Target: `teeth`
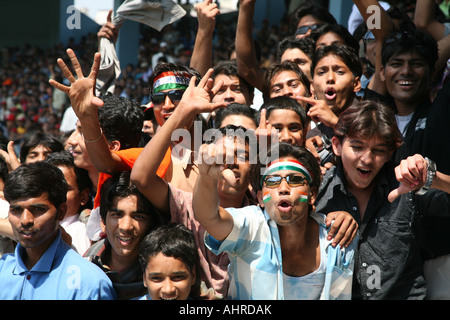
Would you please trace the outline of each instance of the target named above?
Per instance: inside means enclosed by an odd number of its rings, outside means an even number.
[[[412,85],[415,84],[411,81],[399,81],[398,83],[401,85]]]
[[[165,300],[168,301],[175,300],[179,297],[169,298],[164,298],[160,297],[160,300]]]

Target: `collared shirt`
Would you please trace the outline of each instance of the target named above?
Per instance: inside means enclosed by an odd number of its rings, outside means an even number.
[[[109,277],[113,284],[115,291],[117,294],[117,299],[123,300],[127,300],[142,296],[147,293],[147,289],[144,285],[143,280],[143,274],[142,267],[137,259],[134,264],[119,272],[114,271],[105,266],[104,261],[110,257],[112,248],[107,239],[102,239],[91,246],[84,256],[85,258],[93,263],[101,269]]]
[[[387,199],[389,192],[399,186],[395,176],[393,163],[387,163],[376,177],[376,185],[372,193],[362,220],[356,198],[346,189],[344,173],[342,167],[334,167],[328,170],[323,180],[316,202],[316,209],[321,212],[346,211],[352,214],[358,223],[360,235],[357,252],[355,259],[353,299],[424,299],[426,295],[426,287],[423,272],[423,261],[420,251],[420,237],[417,226],[421,223],[424,215],[437,214],[442,216],[449,215],[450,210],[449,194],[433,189],[423,196],[418,196],[411,192],[398,197],[394,202],[390,203]]]
[[[257,206],[249,206],[241,209],[229,208],[225,209],[233,216],[234,227],[226,239],[220,242],[211,237],[208,233],[205,233],[205,245],[215,253],[227,252],[230,259],[229,271],[230,285],[228,295],[230,299],[245,300],[284,300],[282,257],[279,234],[277,225],[268,215],[266,211]],[[345,271],[349,271],[350,277],[345,279],[345,283],[341,288],[344,298],[350,298],[347,294],[351,287],[351,273],[353,257],[353,247],[347,251],[352,254],[342,254],[337,263],[330,266],[331,269],[345,264]],[[339,293],[335,294],[336,284],[330,279],[327,293],[322,292],[321,299],[332,291],[334,298],[339,298]],[[311,217],[324,228],[324,215],[313,212]],[[325,248],[330,249],[331,241],[326,240],[326,232],[320,241],[326,241]],[[328,259],[322,255],[320,259]]]
[[[104,300],[115,299],[116,295],[111,282],[107,276],[96,266],[83,258],[65,243],[61,238],[60,230],[54,241],[30,271],[26,266],[23,257],[26,253],[24,248],[18,243],[14,254],[4,255],[0,260],[0,300]]]

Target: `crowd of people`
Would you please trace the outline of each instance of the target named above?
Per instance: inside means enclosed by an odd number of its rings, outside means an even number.
[[[100,38],[116,42],[121,28],[112,24],[111,13],[97,35],[88,35],[79,43],[60,44],[45,50],[29,46],[2,50],[1,93],[2,145],[0,149],[0,289],[0,299],[240,300],[359,300],[450,299],[450,247],[445,235],[450,225],[450,152],[444,146],[448,144],[450,111],[450,19],[435,0],[417,0],[407,9],[374,0],[355,0],[347,28],[339,24],[326,8],[305,0],[275,27],[264,20],[260,29],[254,29],[255,0],[240,0],[236,24],[215,24],[221,9],[211,0],[205,0],[197,5],[197,31],[180,21],[159,31],[142,27],[137,65],[124,66],[112,92],[96,95],[97,79],[101,74]],[[370,23],[373,6],[377,8],[380,29]]]

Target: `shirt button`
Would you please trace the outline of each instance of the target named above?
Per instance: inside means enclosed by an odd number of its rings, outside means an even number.
[[[362,267],[365,268],[367,267],[367,263],[363,262],[365,263],[362,263]]]
[[[370,293],[366,293],[366,296],[369,297],[373,294]]]
[[[355,206],[352,208],[355,212],[357,209],[357,207]]]
[[[31,275],[27,275],[26,278],[28,280],[32,279],[31,278]]]

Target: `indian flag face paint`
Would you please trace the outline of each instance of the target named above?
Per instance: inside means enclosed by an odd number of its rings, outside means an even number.
[[[170,90],[179,89],[183,90],[188,87],[190,80],[191,76],[189,73],[181,71],[174,72],[168,71],[162,73],[156,77],[153,83],[153,92],[155,93],[164,90],[172,89]]]
[[[263,202],[266,203],[269,201],[270,201],[271,197],[269,194],[269,192],[265,192],[267,193],[264,193],[263,198]]]
[[[308,194],[305,192],[298,191],[298,192],[300,195],[299,201],[302,202],[303,202],[307,203],[308,201]]]
[[[306,178],[309,184],[311,184],[312,180],[311,175],[307,169],[298,161],[290,159],[288,160],[277,160],[273,162],[272,162],[267,166],[266,170],[263,175],[261,181],[261,188],[263,185],[263,183],[266,177],[267,176],[273,174],[278,171],[285,170],[290,170],[302,173]]]

